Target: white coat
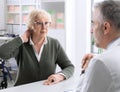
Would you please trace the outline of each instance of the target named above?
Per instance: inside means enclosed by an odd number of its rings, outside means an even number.
[[[81,80],[75,92],[120,92],[120,38],[119,38],[117,39],[109,45],[106,51],[105,51],[101,54],[96,56],[92,59],[91,60],[87,69],[84,75],[83,74],[84,78],[82,78],[82,82]]]

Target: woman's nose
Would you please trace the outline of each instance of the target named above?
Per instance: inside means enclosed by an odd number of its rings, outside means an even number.
[[[43,29],[47,27],[46,26],[43,22],[42,27]]]

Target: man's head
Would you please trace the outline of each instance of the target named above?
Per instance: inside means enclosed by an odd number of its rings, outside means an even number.
[[[103,48],[106,48],[109,43],[120,36],[120,1],[106,1],[108,0],[95,4],[93,11],[92,22],[92,27],[91,31],[93,34],[95,40],[96,46]]]

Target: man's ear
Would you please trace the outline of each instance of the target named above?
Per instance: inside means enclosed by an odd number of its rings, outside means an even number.
[[[110,28],[111,26],[109,22],[104,22],[103,26],[104,34],[105,35],[109,33],[110,32]]]

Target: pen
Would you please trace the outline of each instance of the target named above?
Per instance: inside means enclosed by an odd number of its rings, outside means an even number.
[[[80,76],[85,73],[85,70],[82,70]]]

